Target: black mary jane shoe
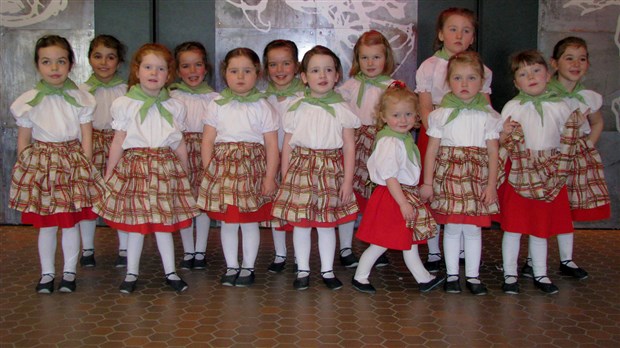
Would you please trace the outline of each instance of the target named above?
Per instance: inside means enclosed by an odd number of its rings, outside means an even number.
[[[64,280],[64,275],[59,285],[58,291],[65,293],[71,293],[75,291],[76,287],[75,272],[64,272],[64,274],[68,274],[73,275],[74,279],[70,281],[65,279]]]
[[[196,252],[195,255],[193,263],[193,269],[197,270],[201,270],[206,269],[207,264],[206,261],[206,257],[204,252]],[[199,259],[195,256],[200,255],[202,256],[202,259]]]
[[[188,284],[179,277],[179,279],[170,279],[170,276],[175,275],[177,275],[176,272],[172,272],[165,275],[165,282],[174,290],[179,293],[184,291],[188,289]]]
[[[579,267],[575,268],[569,267],[568,264],[573,261],[571,260],[561,261],[559,268],[561,274],[565,276],[568,276],[581,280],[587,279],[589,275],[588,272],[583,269]]]
[[[82,255],[80,258],[80,265],[83,267],[95,267],[96,263],[94,255],[94,249],[85,249],[82,251]],[[84,252],[92,252],[89,256],[84,256]]]
[[[457,275],[456,279],[451,281],[446,280],[444,284],[444,290],[446,293],[457,294],[461,293],[462,289],[461,290],[460,279]],[[448,278],[454,276],[452,275],[447,275]]]
[[[137,282],[138,278],[138,274],[128,273],[127,272],[126,276],[134,276],[135,280],[131,281],[123,280],[119,287],[120,292],[125,294],[129,294],[133,292],[134,292]]]
[[[184,253],[184,257],[179,264],[179,268],[185,270],[191,270],[193,267],[194,269],[194,261],[195,253]],[[191,256],[191,258],[189,259],[185,259],[185,256]]]
[[[485,295],[489,293],[487,288],[482,282],[478,283],[474,283],[469,281],[470,279],[474,279],[479,280],[478,277],[467,277],[466,284],[467,289],[474,295],[479,296]]]
[[[220,281],[222,285],[227,286],[235,286],[235,284],[240,272],[240,268],[227,268],[226,273],[221,277]],[[229,271],[234,271],[236,272],[232,274],[228,274]]]
[[[552,283],[544,283],[540,281],[544,279],[544,278],[548,278],[546,275],[545,276],[541,276],[535,277],[533,282],[534,282],[535,287],[539,289],[543,292],[547,294],[555,294],[559,292],[559,288],[555,285]]]
[[[343,287],[343,283],[334,275],[334,277],[332,278],[328,278],[324,277],[325,274],[332,273],[333,275],[333,270],[328,270],[330,271],[321,272],[321,276],[326,287],[331,290],[337,290]]]
[[[520,293],[520,287],[518,281],[518,277],[515,275],[505,275],[504,278],[505,279],[502,285],[502,291],[507,294],[516,295]],[[516,281],[513,283],[507,283],[506,280],[510,278],[515,278]]]
[[[433,255],[439,257],[439,259],[435,261],[425,261],[424,266],[428,272],[432,273],[436,273],[440,271],[441,267],[441,264],[443,260],[441,257],[441,254],[437,253],[433,253],[429,254],[429,256]]]
[[[532,259],[528,258],[525,263],[521,269],[521,276],[529,278],[534,278],[534,274],[533,267],[529,265],[529,261],[530,263]]]
[[[240,273],[235,282],[234,286],[239,287],[248,287],[255,283],[255,276],[254,269],[252,268],[242,268]],[[244,276],[240,275],[243,270],[249,271],[251,273],[249,274]]]
[[[445,276],[439,276],[439,275],[435,277],[435,278],[428,282],[424,283],[419,283],[418,285],[420,292],[426,293],[434,289],[444,282],[446,278]]]
[[[344,248],[340,250],[340,254],[339,258],[342,265],[347,268],[355,268],[359,265],[359,261],[355,255],[353,254],[351,248]],[[342,256],[343,253],[348,250],[352,252],[351,253],[346,256]]]
[[[353,288],[362,293],[374,294],[376,293],[376,289],[370,283],[366,284],[361,283],[353,278],[352,281]]]
[[[40,294],[49,294],[53,293],[54,289],[54,274],[43,274],[36,286],[35,291]],[[46,276],[52,277],[50,281],[45,283],[41,283],[41,281],[45,275]]]
[[[374,265],[375,268],[380,268],[388,266],[390,263],[390,262],[386,254],[387,253],[383,253],[376,261]]]
[[[295,279],[293,283],[293,287],[297,290],[305,290],[309,288],[309,286],[310,274],[309,276],[310,271],[306,271],[302,270],[297,273],[301,273],[304,272],[308,274],[304,277],[299,277]]]
[[[280,258],[284,260],[281,262],[272,262],[268,267],[268,271],[271,273],[279,273],[283,271],[285,267],[286,262],[286,258],[287,257],[283,256],[276,255],[277,258]]]

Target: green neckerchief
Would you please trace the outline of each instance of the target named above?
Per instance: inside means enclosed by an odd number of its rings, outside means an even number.
[[[572,92],[570,92],[558,81],[557,77],[553,77],[550,81],[547,86],[548,89],[553,92],[559,96],[563,98],[573,98],[579,100],[581,103],[586,104],[585,100],[581,94],[578,93],[586,88],[579,81],[575,86]]]
[[[148,110],[155,104],[162,117],[172,126],[173,124],[173,117],[171,113],[163,107],[162,103],[170,98],[169,94],[166,88],[162,88],[158,96],[154,97],[146,94],[142,89],[139,84],[131,87],[126,96],[130,98],[144,102],[143,106],[139,109],[142,123],[145,120]]]
[[[479,93],[468,103],[464,102],[451,92],[444,96],[439,107],[450,108],[454,109],[450,114],[447,120],[444,125],[445,125],[454,120],[460,113],[462,111],[467,109],[472,110],[476,110],[485,112],[489,111],[487,107],[489,104],[487,100],[483,94]]]
[[[26,103],[33,107],[37,105],[42,101],[45,96],[52,95],[60,95],[70,104],[77,107],[83,106],[76,101],[77,100],[66,92],[69,90],[74,90],[79,88],[77,86],[71,79],[67,78],[64,83],[62,87],[59,88],[51,86],[49,83],[43,80],[40,80],[35,87],[38,92],[36,96],[30,101]]]
[[[412,163],[416,163],[414,160],[414,155],[417,160],[417,164],[420,165],[420,152],[418,148],[415,144],[412,134],[410,132],[404,133],[406,134],[399,133],[391,129],[389,126],[385,125],[382,130],[377,133],[373,148],[374,152],[374,148],[381,138],[386,137],[394,137],[398,139],[403,141],[405,146],[406,152],[409,159]]]
[[[449,60],[450,59],[450,55],[449,54],[446,50],[445,47],[442,47],[442,48],[434,53],[434,56],[445,60]]]
[[[96,74],[92,74],[86,82],[90,87],[88,91],[92,94],[94,95],[97,89],[102,87],[105,88],[109,88],[117,86],[125,82],[124,81],[121,77],[120,77],[116,75],[108,82],[103,82],[98,79],[95,75]]]
[[[182,81],[180,82],[171,84],[169,87],[169,90],[179,90],[185,92],[189,94],[206,94],[210,93],[214,91],[206,82],[202,82],[202,83],[195,87],[192,87],[186,84],[186,83]]]
[[[276,89],[275,85],[271,82],[269,82],[268,86],[265,92],[265,95],[268,96],[274,95],[278,97],[291,97],[295,96],[299,92],[304,91],[304,85],[299,78],[294,78],[286,89],[280,90]]]
[[[332,90],[327,93],[327,95],[321,98],[316,98],[311,96],[311,92],[309,88],[307,88],[304,93],[304,98],[300,99],[289,108],[288,111],[294,111],[304,102],[321,107],[335,117],[336,116],[334,108],[328,104],[333,104],[343,102],[344,100],[341,95],[336,92]]]
[[[214,101],[219,105],[222,106],[234,100],[243,103],[252,103],[257,101],[266,96],[259,92],[257,88],[254,87],[247,96],[240,96],[234,93],[229,88],[225,88],[220,94],[222,98]]]
[[[360,81],[360,85],[357,97],[357,107],[361,107],[363,96],[365,92],[365,84],[369,84],[379,88],[382,90],[386,90],[388,86],[384,84],[385,81],[389,81],[392,77],[385,75],[380,75],[374,78],[369,78],[361,72],[360,72],[355,75],[354,79]]]
[[[521,91],[519,93],[514,99],[520,101],[520,106],[528,102],[532,102],[541,119],[541,125],[544,125],[544,117],[543,113],[542,102],[559,102],[563,99],[550,90],[546,90],[545,92],[540,95],[536,96],[531,96]]]

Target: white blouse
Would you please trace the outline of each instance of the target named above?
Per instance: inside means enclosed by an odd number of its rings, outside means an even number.
[[[94,96],[97,103],[93,116],[93,128],[99,130],[107,130],[112,129],[111,125],[112,119],[110,112],[110,108],[114,100],[126,94],[127,90],[127,84],[123,83],[113,87],[108,88],[102,87],[96,89]],[[80,90],[90,93],[89,90],[92,86],[84,83],[79,86]]]
[[[341,86],[336,88],[336,89],[348,103],[352,110],[360,119],[362,124],[367,126],[375,124],[376,107],[384,90],[373,85],[366,84],[364,91],[364,95],[362,99],[361,107],[358,107],[357,102],[357,98],[361,84],[361,81],[359,81],[354,78],[350,78]],[[391,79],[383,83],[387,87],[395,80]]]
[[[359,119],[345,102],[330,104],[335,110],[335,117],[320,106],[302,102],[295,111],[288,111],[283,118],[283,126],[286,133],[292,134],[289,145],[293,148],[297,146],[318,150],[323,149],[337,149],[342,148],[344,143],[342,135],[344,128],[359,128],[361,124]]]
[[[111,125],[114,130],[126,131],[126,137],[122,145],[123,149],[127,149],[143,147],[151,148],[166,147],[170,147],[174,150],[178,147],[182,139],[182,133],[185,129],[184,123],[186,116],[186,112],[185,105],[179,100],[172,98],[162,102],[162,106],[173,115],[173,124],[168,123],[161,115],[155,104],[150,107],[143,122],[142,123],[139,110],[145,102],[123,96],[115,100],[112,105],[111,110],[113,121]]]
[[[281,151],[283,146],[284,138],[285,133],[282,124],[282,119],[283,115],[287,112],[293,101],[297,100],[298,97],[303,95],[303,92],[299,92],[297,96],[287,97],[280,102],[275,95],[271,95],[266,99],[272,106],[276,112],[279,129],[278,130],[278,142],[279,150]]]
[[[26,92],[16,99],[11,106],[10,110],[15,119],[18,126],[32,129],[32,139],[44,142],[63,142],[77,139],[81,139],[81,130],[80,125],[92,122],[93,118],[93,113],[96,106],[96,100],[90,93],[82,91],[78,89],[70,90],[67,93],[74,98],[81,107],[77,107],[72,105],[65,100],[63,96],[57,95],[51,95],[44,97],[42,101],[34,107],[26,104],[34,99],[38,92],[35,88]]]
[[[206,116],[202,119],[204,124],[215,128],[217,133],[214,143],[237,142],[247,142],[264,144],[264,133],[275,131],[279,129],[277,114],[271,105],[263,98],[251,103],[242,103],[234,100],[222,106],[214,102],[222,97],[218,97],[208,104]]]
[[[387,179],[396,178],[399,183],[407,185],[414,186],[418,184],[421,172],[420,166],[417,162],[417,158],[413,158],[416,163],[411,162],[408,158],[404,143],[402,140],[389,136],[385,136],[378,141],[375,148],[367,162],[367,166],[371,180],[376,184],[385,186]]]
[[[447,93],[451,91],[446,81],[448,61],[444,59],[435,56],[431,56],[421,64],[416,73],[416,93],[429,92],[431,93],[433,105],[439,105],[442,99]],[[492,71],[488,67],[484,66],[484,70],[485,78],[481,93],[491,94]]]
[[[564,101],[568,104],[570,109],[573,110],[579,109],[583,113],[587,112],[589,109],[589,113],[595,113],[601,109],[603,100],[601,95],[594,91],[590,90],[583,90],[578,93],[584,98],[585,104],[581,102],[575,98],[565,98]],[[589,122],[584,122],[579,130],[583,134],[591,134],[591,128]]]
[[[502,124],[500,115],[488,105],[488,112],[484,112],[477,110],[462,110],[457,117],[447,124],[446,123],[451,113],[454,109],[441,107],[433,111],[429,115],[429,128],[426,133],[432,137],[441,139],[440,146],[468,147],[477,147],[486,148],[486,140],[499,139],[499,133],[502,129]]]
[[[185,122],[186,128],[185,132],[197,132],[202,133],[204,129],[204,125],[202,119],[205,117],[207,108],[210,102],[220,94],[215,92],[204,94],[194,94],[179,90],[170,90],[170,96],[183,102],[186,106],[187,114]]]

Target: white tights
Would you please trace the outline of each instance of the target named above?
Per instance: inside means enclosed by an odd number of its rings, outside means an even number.
[[[47,227],[39,229],[38,246],[42,274],[55,274],[55,267],[54,263],[57,244],[57,227]],[[77,226],[62,229],[62,245],[64,261],[63,272],[76,272],[80,248],[80,234]]]
[[[96,225],[96,220],[83,220],[79,222],[79,227],[82,243],[82,249],[91,252],[94,250],[94,241]]]
[[[242,247],[243,255],[242,268],[253,269],[258,253],[260,241],[259,223],[230,223],[222,222],[221,229],[221,241],[224,255],[226,262],[228,268],[239,268],[238,251],[238,230],[241,226],[242,238]]]
[[[479,270],[481,255],[482,240],[481,239],[481,228],[477,226],[469,224],[446,224],[444,227],[444,250],[447,275],[459,275],[459,258],[460,250],[464,249],[466,269],[465,273],[467,278],[477,278],[479,275]],[[461,240],[464,240],[464,246],[461,248]]]
[[[520,246],[521,233],[504,232],[502,243],[502,251],[504,275],[517,275],[518,261],[518,257]],[[546,263],[547,259],[547,239],[537,237],[530,235],[529,238],[528,248],[532,259],[532,265],[535,277],[547,276],[547,267]]]
[[[321,272],[332,271],[336,246],[335,228],[317,228],[319,253],[321,262]],[[294,227],[293,238],[293,243],[299,271],[310,271],[309,259],[311,248],[311,228]]]
[[[371,244],[364,252],[361,256],[354,277],[354,279],[364,284],[369,283],[368,279],[375,262],[387,249],[383,247]],[[409,270],[418,283],[426,283],[430,281],[434,278],[424,267],[418,253],[418,245],[412,245],[411,249],[403,251],[403,258],[406,265]]]
[[[165,274],[174,273],[176,270],[174,257],[174,247],[172,235],[171,233],[163,232],[154,232],[158,248],[161,258]],[[140,233],[128,233],[127,250],[127,274],[132,274],[139,275],[139,268],[141,255],[145,236]]]
[[[180,231],[184,252],[189,254],[200,253],[205,253],[207,248],[207,243],[209,231],[210,223],[210,219],[207,214],[203,213],[196,217],[194,222],[190,227],[182,229]],[[194,225],[196,228],[196,240],[194,245]]]

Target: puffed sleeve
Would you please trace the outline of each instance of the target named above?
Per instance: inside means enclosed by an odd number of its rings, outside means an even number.
[[[375,149],[372,154],[374,161],[373,166],[374,170],[373,170],[380,180],[384,182],[388,179],[397,177],[399,172],[398,164],[402,149],[401,148],[402,141],[393,137],[382,137],[377,144]]]
[[[491,111],[488,115],[487,119],[485,123],[485,141],[488,140],[499,139],[499,134],[503,127],[501,116],[494,110],[489,107]]]
[[[220,97],[217,97],[209,103],[203,117],[202,118],[202,122],[204,125],[208,125],[212,127],[217,128],[217,114],[219,107],[219,105],[214,101],[220,99]]]
[[[439,139],[443,137],[443,125],[444,113],[451,112],[452,109],[443,108],[439,108],[432,111],[429,115],[428,119],[429,127],[426,132],[427,135],[435,138],[439,138]]]
[[[131,112],[129,108],[130,104],[130,98],[122,96],[114,100],[110,109],[110,113],[112,117],[111,127],[116,130],[126,131],[130,122]]]
[[[279,120],[278,113],[266,99],[261,99],[261,106],[265,114],[265,117],[263,117],[262,132],[265,133],[276,131],[279,129]]]
[[[485,73],[483,88],[482,86],[481,93],[489,94],[489,96],[492,92],[491,88],[492,78],[492,72],[485,64],[484,69],[484,75]]]
[[[80,124],[88,123],[93,121],[93,115],[96,105],[96,101],[95,97],[91,94],[82,90],[76,89],[66,92],[70,95],[73,96],[81,107],[78,113],[78,117]]]
[[[16,121],[16,123],[19,127],[28,128],[32,128],[33,124],[29,116],[29,112],[33,107],[26,103],[30,102],[37,95],[37,91],[33,89],[24,93],[15,100],[10,107],[10,111]]]
[[[341,123],[343,128],[357,128],[361,127],[361,122],[359,118],[355,115],[347,103],[339,103],[338,105],[340,109],[339,112],[335,112]]]
[[[432,57],[423,62],[420,66],[416,73],[416,86],[415,93],[427,92],[432,92],[433,81],[434,63],[437,60]]]
[[[598,93],[594,91],[590,90],[584,90],[578,93],[581,94],[585,100],[588,108],[589,108],[591,113],[593,113],[599,111],[602,106],[603,101],[602,96]]]

